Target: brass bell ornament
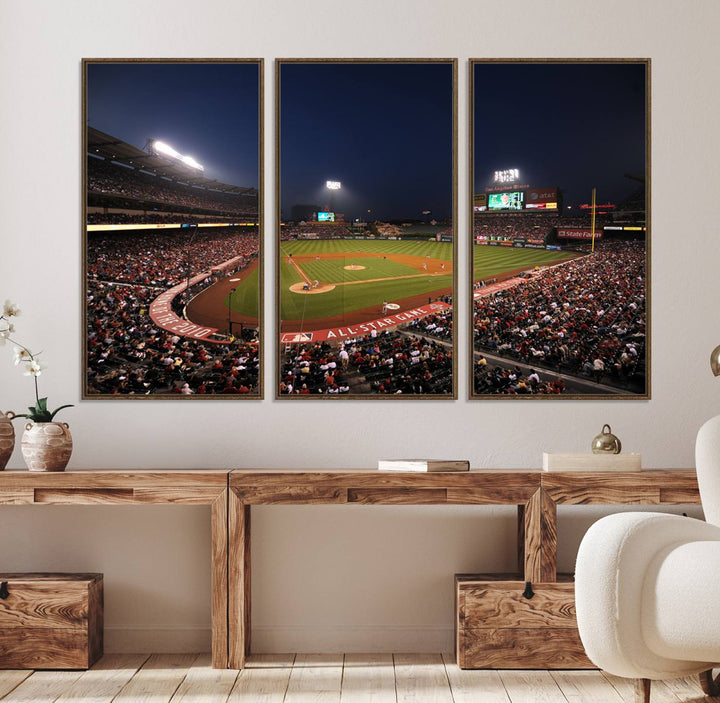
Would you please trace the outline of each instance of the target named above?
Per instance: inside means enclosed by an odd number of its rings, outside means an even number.
[[[612,433],[609,425],[605,424],[602,429],[601,433],[594,438],[591,446],[593,454],[620,454],[622,446],[620,440]]]

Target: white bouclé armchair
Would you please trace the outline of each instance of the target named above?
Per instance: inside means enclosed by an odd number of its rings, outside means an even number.
[[[712,679],[712,668],[720,663],[720,415],[708,421],[699,431],[696,444],[696,464],[699,488],[706,522],[682,516],[654,513],[622,513],[603,518],[590,527],[581,543],[576,563],[575,590],[578,627],[585,650],[593,663],[610,674],[637,679],[637,701],[650,701],[650,680],[669,679],[698,673],[705,694],[719,695],[718,682]]]

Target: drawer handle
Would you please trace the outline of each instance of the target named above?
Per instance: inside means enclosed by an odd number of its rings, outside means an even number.
[[[0,584],[0,599],[7,599],[9,596],[8,586],[8,582],[3,580]]]
[[[530,581],[526,581],[525,585],[525,589],[522,594],[524,598],[530,599],[535,595],[532,589],[532,586]]]

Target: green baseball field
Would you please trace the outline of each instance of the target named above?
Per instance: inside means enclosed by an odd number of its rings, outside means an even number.
[[[383,302],[394,303],[404,301],[403,307],[418,305],[431,297],[452,293],[452,243],[354,240],[283,241],[280,253],[280,316],[284,326],[290,328],[298,321],[313,321],[320,325],[339,322],[340,317],[345,324],[353,323],[356,313],[364,320],[369,313],[379,317]]]
[[[505,278],[511,273],[517,273],[538,266],[548,266],[577,257],[579,255],[571,252],[537,249],[473,245],[473,281],[488,280],[496,277]]]
[[[349,240],[282,241],[280,252],[279,272],[280,282],[280,314],[283,330],[292,330],[302,321],[304,329],[321,328],[326,325],[350,324],[382,315],[382,302],[398,303],[405,309],[426,303],[428,299],[452,294],[453,248],[452,243],[425,241]],[[473,246],[473,280],[500,278],[538,266],[552,265],[577,256],[573,253],[540,249],[486,246]],[[230,295],[224,292],[224,301],[235,313],[248,319],[257,319],[259,286],[257,267],[252,267]]]

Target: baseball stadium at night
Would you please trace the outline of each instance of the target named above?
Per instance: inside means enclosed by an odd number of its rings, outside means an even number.
[[[277,214],[274,231],[276,327],[271,337],[277,362],[271,384],[277,397],[457,397],[455,294],[471,295],[471,397],[648,397],[647,64],[642,61],[472,61],[472,187],[467,239],[459,241],[455,209],[457,172],[455,62],[451,60],[281,61],[277,62]],[[86,63],[85,206],[86,368],[84,393],[87,397],[262,396],[262,308],[269,286],[262,284],[259,71],[255,61],[117,62],[99,60]],[[471,293],[457,281],[457,254],[468,258]]]
[[[642,397],[648,395],[647,298],[648,231],[646,205],[647,107],[647,67],[645,62],[476,62],[472,63],[473,79],[472,327],[472,396],[501,397],[560,395],[567,397]]]
[[[260,396],[259,176],[259,71],[257,62],[135,62],[131,63],[91,62],[86,65],[86,215],[85,266],[86,306],[85,393],[87,397],[228,396],[256,397]]]
[[[453,303],[456,240],[453,220],[454,98],[454,62],[341,62],[311,63],[287,61],[279,64],[280,212],[278,268],[279,396],[395,396],[412,395],[452,397],[455,392],[454,359],[455,348]],[[316,100],[319,85],[329,86],[336,99]],[[363,98],[356,108],[340,96],[358,95]]]

